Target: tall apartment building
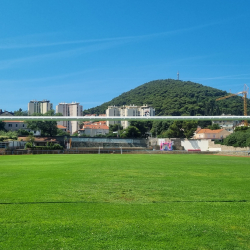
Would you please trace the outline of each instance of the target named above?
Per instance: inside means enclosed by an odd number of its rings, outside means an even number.
[[[59,103],[56,107],[56,113],[62,113],[63,116],[82,116],[82,112],[83,108],[81,104],[80,106],[80,103],[73,102],[71,103]],[[69,131],[71,135],[75,132],[77,132],[79,128],[78,123],[77,121],[61,121],[56,123],[58,124],[56,125],[61,125],[67,128],[67,131]]]
[[[121,116],[125,117],[130,116],[155,116],[155,109],[152,107],[146,104],[142,106],[129,105],[117,106],[109,106],[107,110],[106,111],[106,116]],[[107,121],[107,125],[109,126],[112,125],[117,124],[117,123],[122,125],[124,129],[128,127],[129,126],[129,122],[127,121]]]
[[[34,113],[39,113],[43,114],[49,111],[49,110],[53,109],[53,104],[48,100],[39,101],[33,100],[28,103],[28,114],[31,115]]]
[[[106,115],[107,117],[112,116],[120,116],[120,107],[118,106],[113,105],[115,106],[108,106],[108,109],[106,111]],[[107,121],[106,123],[108,127],[111,125],[117,124],[121,124],[121,122],[119,121]]]

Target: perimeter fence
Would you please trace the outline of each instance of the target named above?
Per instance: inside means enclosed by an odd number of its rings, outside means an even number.
[[[250,151],[190,151],[180,150],[166,151],[147,149],[128,149],[118,148],[110,149],[94,148],[96,149],[90,148],[92,149],[86,149],[76,150],[78,149],[70,150],[6,150],[0,151],[0,155],[24,155],[57,154],[190,154],[215,155],[248,156],[250,156]]]
[[[139,150],[124,149],[120,148],[122,149],[96,149],[76,150],[12,150],[0,151],[0,155],[26,155],[47,154],[215,154],[218,152],[190,152],[182,150],[166,151],[155,150],[137,149]]]

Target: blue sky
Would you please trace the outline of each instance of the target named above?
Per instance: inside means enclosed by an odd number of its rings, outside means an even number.
[[[250,31],[250,0],[191,1],[183,0],[170,1],[166,0],[145,1],[131,0],[96,0],[92,1],[78,0],[67,1],[63,0],[27,0],[23,1],[15,0],[2,0],[0,4],[1,11],[0,20],[0,109],[11,111],[21,108],[26,111],[29,100],[36,100],[49,99],[55,107],[59,102],[69,102],[76,101],[81,103],[84,109],[94,107],[144,83],[159,79],[176,78],[179,70],[181,80],[188,80],[227,91],[237,92],[242,91],[245,83],[250,87]]]

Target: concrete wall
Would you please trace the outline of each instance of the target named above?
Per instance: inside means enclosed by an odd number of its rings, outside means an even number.
[[[185,150],[192,149],[199,149],[202,151],[241,151],[249,151],[250,149],[250,147],[240,148],[242,147],[224,146],[226,145],[215,144],[213,140],[212,142],[211,139],[205,140],[207,139],[201,140],[192,140],[182,139],[181,144],[184,148]]]
[[[218,148],[220,148],[222,152],[223,151],[249,151],[250,149],[250,147],[246,147],[240,148],[242,147],[225,146],[226,145],[215,144],[214,141],[209,140],[209,149]]]
[[[193,139],[193,140],[174,138],[176,139],[170,138],[149,138],[148,141],[148,145],[152,147],[154,147],[159,146],[162,141],[173,141],[176,150],[190,150],[199,149],[204,152],[205,151],[209,151],[213,152],[218,151],[224,152],[229,151],[242,151],[242,152],[246,151],[250,151],[250,147],[241,148],[239,147],[227,146],[213,143],[215,142],[210,140],[212,139]]]
[[[209,146],[208,141],[209,140],[201,140],[203,139],[198,140],[194,140],[182,139],[181,142],[181,146],[185,147],[184,148],[184,150],[191,150],[200,149],[202,151],[207,151]]]

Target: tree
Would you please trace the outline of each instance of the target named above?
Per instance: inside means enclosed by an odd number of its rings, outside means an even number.
[[[160,123],[162,122],[158,121],[153,121],[151,131],[150,131],[152,135],[152,136],[156,136],[160,134],[161,132],[160,126],[161,128]]]
[[[26,130],[22,129],[20,129],[17,131],[18,135],[30,135],[31,133]]]
[[[250,136],[249,136],[246,141],[246,146],[249,147],[250,147]]]
[[[115,132],[121,130],[123,130],[123,127],[119,124],[113,124],[115,125],[110,125],[109,128],[109,132]]]
[[[184,136],[184,132],[182,126],[182,121],[174,121],[170,126],[167,132],[167,134],[166,132],[168,138],[183,138]]]
[[[198,124],[197,125],[202,128],[207,128],[207,127],[212,125],[212,121],[205,121],[201,120],[203,121],[198,121]]]
[[[184,138],[182,137],[188,138],[192,137],[194,133],[197,128],[197,122],[195,121],[174,121],[169,127],[169,129],[164,133],[164,137],[171,138]]]
[[[5,123],[1,121],[0,122],[0,131],[6,131],[5,128]]]
[[[119,124],[113,124],[115,125],[110,125],[109,128],[109,133],[104,136],[106,137],[119,137],[123,130],[123,127]]]
[[[56,136],[58,131],[57,128],[57,122],[55,121],[27,121],[27,127],[33,130],[40,130],[42,136],[48,136],[53,137],[51,136]],[[55,114],[55,112],[54,110],[50,110],[44,114],[36,113],[32,114],[32,116],[52,116],[56,115],[59,116],[62,114]]]
[[[152,136],[156,136],[156,135],[160,137],[165,136],[166,136],[166,132],[169,128],[169,126],[174,122],[170,121],[153,121],[152,125],[152,129],[151,130]]]
[[[122,132],[121,137],[126,138],[137,138],[141,137],[141,133],[138,128],[137,128],[133,126],[129,126],[129,127],[125,129],[123,133]]]
[[[30,143],[31,145],[32,147],[35,140],[35,137],[33,135],[29,135],[26,139],[26,141]]]
[[[247,130],[237,131],[233,133],[228,136],[223,140],[223,144],[229,146],[240,147],[244,147],[249,146],[250,138],[250,129]]]
[[[140,121],[131,121],[130,125],[135,127],[138,128],[141,134],[141,137],[145,138],[146,136],[147,138],[147,132],[149,132],[152,127],[152,122],[150,121],[144,121],[146,122]]]
[[[214,130],[221,129],[221,127],[217,124],[215,123],[206,127],[209,129]]]
[[[0,130],[0,136],[5,137],[7,139],[17,139],[18,134],[17,131],[8,131],[6,132],[2,130]]]
[[[186,138],[191,138],[194,134],[195,130],[196,132],[197,126],[197,121],[183,121],[182,129],[185,131],[183,132]]]
[[[14,116],[28,116],[28,111],[24,111],[20,108],[19,110],[15,111],[14,112]]]
[[[72,135],[72,136],[77,137],[78,137],[78,132],[74,132]]]
[[[242,126],[240,127],[236,127],[234,131],[236,132],[240,131],[241,132],[247,132],[245,131],[250,130],[250,127],[246,126]]]
[[[70,134],[62,130],[57,128],[57,136],[69,136]]]

